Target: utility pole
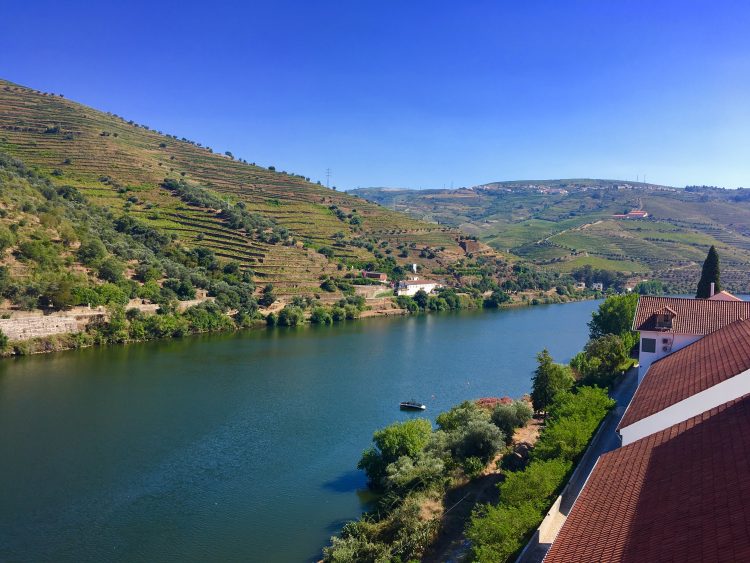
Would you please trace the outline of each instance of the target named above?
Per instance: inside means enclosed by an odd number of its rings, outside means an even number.
[[[326,187],[330,188],[330,177],[332,172],[330,168],[327,168],[326,171]]]

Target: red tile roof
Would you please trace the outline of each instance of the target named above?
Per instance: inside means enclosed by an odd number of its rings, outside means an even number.
[[[599,460],[545,559],[545,563],[575,562],[730,561],[750,561],[750,413],[750,395],[741,398],[602,456]]]
[[[676,403],[750,369],[750,320],[735,322],[653,363],[650,367],[632,399],[618,427],[623,428],[660,411]]]
[[[640,331],[644,330],[651,331],[658,330],[655,325],[655,314],[666,306],[677,314],[672,322],[672,329],[663,331],[685,334],[706,335],[735,321],[750,318],[750,301],[732,301],[646,296],[640,296],[633,324],[633,330]]]
[[[723,290],[708,298],[711,300],[718,300],[739,301],[743,300],[728,292]]]

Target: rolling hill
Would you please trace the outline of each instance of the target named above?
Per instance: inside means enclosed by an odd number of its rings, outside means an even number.
[[[341,276],[349,269],[369,266],[392,271],[395,266],[417,263],[427,272],[442,269],[466,256],[458,244],[460,234],[455,228],[418,220],[355,196],[325,188],[295,174],[265,168],[216,153],[198,143],[156,131],[116,115],[101,112],[50,93],[45,93],[0,80],[0,153],[19,160],[29,169],[54,186],[74,187],[94,205],[107,208],[114,216],[126,215],[187,247],[210,249],[220,260],[237,262],[241,270],[250,274],[257,285],[272,283],[279,295],[307,295],[320,291],[321,278]]]
[[[416,219],[436,222],[471,234],[498,250],[555,271],[568,272],[585,265],[659,279],[691,292],[708,248],[713,243],[721,253],[724,283],[734,291],[747,292],[750,285],[750,189],[726,190],[710,187],[692,187],[684,189],[615,180],[571,179],[567,180],[497,182],[474,187],[449,190],[416,190],[372,188],[353,190],[355,194],[396,211],[406,212]],[[623,218],[613,217],[633,210],[642,210],[649,214],[644,218]]]

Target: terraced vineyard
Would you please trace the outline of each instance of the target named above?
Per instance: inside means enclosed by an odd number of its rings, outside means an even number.
[[[457,243],[459,232],[454,228],[420,221],[349,194],[329,190],[298,175],[267,169],[217,154],[191,141],[177,138],[67,100],[57,95],[38,92],[0,79],[0,151],[10,154],[51,179],[55,184],[75,186],[96,203],[121,213],[128,213],[150,225],[171,233],[187,245],[211,248],[219,257],[239,261],[243,269],[251,269],[258,283],[273,283],[281,294],[309,293],[318,290],[320,277],[391,255],[403,263],[419,262],[428,272],[465,256]],[[189,205],[161,186],[168,177],[214,194],[234,205],[241,203],[248,214],[258,214],[289,231],[289,239],[271,242],[241,229],[230,228],[219,210]],[[322,247],[331,247],[334,255],[330,260],[316,251]],[[432,259],[419,256],[425,247],[431,249]]]
[[[670,282],[676,287],[691,287],[698,278],[700,265],[710,244],[716,245],[722,259],[724,283],[736,291],[747,292],[750,287],[750,198],[747,190],[726,190],[707,188],[689,190],[619,181],[578,179],[570,180],[495,183],[469,189],[412,191],[370,188],[353,192],[390,208],[407,212],[416,218],[426,218],[469,232],[495,248],[553,270],[567,272],[584,265],[630,273],[635,277],[652,277]],[[644,219],[625,219],[612,217],[634,209],[642,209],[650,215]]]

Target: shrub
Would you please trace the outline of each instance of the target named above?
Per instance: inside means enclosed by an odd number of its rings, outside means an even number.
[[[318,324],[332,324],[333,320],[331,315],[328,310],[322,307],[317,307],[313,309],[310,319],[311,323]]]
[[[507,445],[511,442],[516,428],[524,426],[533,416],[533,412],[530,406],[524,401],[516,401],[509,405],[500,404],[496,406],[491,415],[492,422],[504,433]]]
[[[525,503],[515,506],[504,506],[480,505],[473,513],[466,532],[466,537],[472,542],[472,553],[475,560],[480,562],[495,563],[508,560],[522,548],[528,534],[542,521],[542,515],[533,503]]]
[[[545,511],[547,507],[561,488],[572,466],[571,462],[564,459],[552,459],[544,461],[538,460],[530,463],[523,471],[515,472],[509,472],[506,476],[505,481],[499,485],[500,497],[500,503],[509,506],[518,506],[528,503],[532,504],[541,512]]]
[[[287,326],[292,327],[301,324],[304,320],[304,312],[298,307],[286,305],[278,315],[277,325],[282,326]]]
[[[373,436],[374,445],[364,452],[357,467],[365,471],[371,485],[376,488],[382,488],[387,466],[396,461],[402,456],[413,457],[423,450],[430,440],[431,432],[431,425],[428,419],[417,418],[400,423],[395,423],[375,432]]]

